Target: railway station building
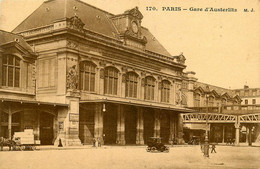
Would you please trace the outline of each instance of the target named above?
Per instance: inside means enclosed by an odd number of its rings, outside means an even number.
[[[185,73],[185,56],[181,54],[177,56],[172,56],[167,51],[150,32],[148,28],[142,26],[143,16],[137,7],[126,11],[118,16],[92,6],[79,0],[47,0],[11,32],[0,31],[0,121],[0,137],[11,138],[14,132],[26,129],[33,129],[36,140],[40,140],[42,145],[57,145],[60,138],[64,146],[86,144],[92,144],[93,138],[99,138],[103,144],[145,144],[149,137],[162,137],[165,143],[183,143],[183,125],[181,113],[192,112],[187,107],[193,100],[193,85],[196,80],[193,72]]]

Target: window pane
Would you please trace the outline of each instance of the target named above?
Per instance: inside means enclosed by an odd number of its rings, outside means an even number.
[[[90,76],[89,78],[89,73],[85,73],[85,90],[89,91],[90,88],[89,87],[90,81],[89,83]]]
[[[17,58],[15,58],[15,66],[20,66],[20,60]]]
[[[118,87],[117,82],[119,80],[115,79],[114,82],[114,90],[113,94],[116,95],[117,95],[117,85]]]
[[[80,89],[83,90],[84,90],[84,85],[83,87],[84,83],[84,77],[83,79],[84,75],[84,72],[81,71],[80,74]]]
[[[136,98],[137,96],[137,83],[134,83],[134,96],[132,96]]]
[[[20,68],[15,68],[15,82],[14,86],[17,87],[19,87],[20,79]]]
[[[3,64],[7,64],[7,56],[4,56],[3,59]]]
[[[90,85],[90,91],[95,91],[95,74],[91,74]]]
[[[109,78],[109,83],[108,87],[109,85],[108,94],[114,94],[112,93],[113,87],[113,79],[111,78]]]
[[[13,68],[9,67],[8,70],[8,86],[12,86],[13,88],[13,72],[14,74]]]
[[[108,94],[108,89],[107,91],[108,87],[108,77],[105,77],[104,82],[104,90],[105,94]]]
[[[128,92],[128,88],[129,82],[127,80],[126,85],[126,97],[129,97]]]
[[[14,60],[13,62],[14,58],[12,55],[9,55],[8,58],[8,65],[14,65]]]
[[[3,70],[2,79],[2,85],[5,86],[6,86],[6,82],[7,72],[7,66],[3,66]]]

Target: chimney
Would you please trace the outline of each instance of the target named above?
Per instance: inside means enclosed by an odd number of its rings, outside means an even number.
[[[250,87],[248,85],[244,85],[244,89],[248,89]]]

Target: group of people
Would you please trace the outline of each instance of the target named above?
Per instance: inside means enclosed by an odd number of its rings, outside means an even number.
[[[101,147],[101,139],[99,137],[95,138],[94,136],[93,141],[93,147]]]
[[[234,145],[235,141],[235,139],[228,138],[226,142],[226,145]]]

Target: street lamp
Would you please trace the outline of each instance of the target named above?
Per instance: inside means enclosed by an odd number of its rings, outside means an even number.
[[[206,131],[205,136],[204,151],[204,155],[205,157],[209,157],[209,146],[208,131],[208,103],[209,95],[210,94],[206,93]]]

